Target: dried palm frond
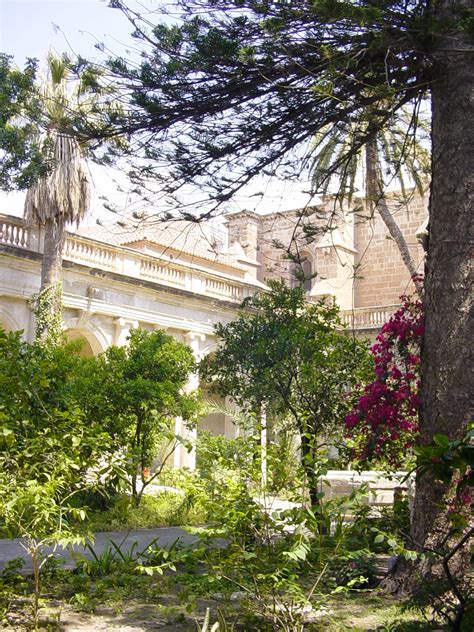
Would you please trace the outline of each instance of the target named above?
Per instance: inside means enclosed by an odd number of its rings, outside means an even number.
[[[87,212],[90,201],[90,185],[88,175],[79,144],[72,136],[55,132],[51,132],[50,139],[53,135],[53,149],[55,166],[52,172],[47,176],[38,180],[27,192],[24,210],[25,219],[29,222],[43,224],[53,219],[59,222],[68,223],[79,223]]]

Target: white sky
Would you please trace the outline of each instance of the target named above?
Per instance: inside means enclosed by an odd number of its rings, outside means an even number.
[[[108,8],[106,0],[0,0],[0,50],[12,55],[19,66],[23,66],[26,58],[32,57],[43,60],[50,49],[58,53],[73,51],[91,59],[101,56],[94,46],[99,41],[112,51],[123,50],[134,41],[130,38],[130,25],[120,11]],[[277,211],[304,206],[308,201],[308,196],[301,192],[308,188],[308,184],[297,185],[275,181],[268,182],[262,180],[231,202],[227,210],[237,211],[244,208],[261,212]],[[99,217],[107,220],[107,213],[103,209],[100,197],[104,195],[125,212],[130,209],[131,197],[116,190],[115,178],[124,186],[124,178],[110,169],[105,170],[94,165],[90,167],[94,191],[88,223],[94,222]],[[6,194],[0,192],[0,213],[22,215],[24,195],[19,193]],[[155,0],[140,0],[141,5],[152,8],[160,3]],[[262,192],[265,196],[251,195]],[[135,201],[133,209],[138,208]]]

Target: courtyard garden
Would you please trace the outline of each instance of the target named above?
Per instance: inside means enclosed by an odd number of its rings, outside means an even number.
[[[0,345],[0,626],[7,630],[77,630],[239,632],[474,630],[472,489],[474,461],[472,402],[472,261],[474,20],[470,3],[463,0],[412,1],[346,0],[190,0],[162,1],[109,0],[108,7],[126,21],[132,36],[127,44],[117,32],[94,42],[93,53],[76,54],[59,26],[69,53],[49,53],[43,68],[29,54],[21,70],[8,52],[0,52],[0,189],[25,192],[24,220],[1,219],[0,255],[11,275],[2,277]],[[71,246],[70,226],[79,226],[92,207],[89,159],[117,176],[112,194],[123,193],[122,208],[100,192],[101,209],[116,221],[103,227],[104,243],[83,233]],[[241,213],[228,230],[229,242],[203,234],[203,245],[189,244],[190,229],[236,207]],[[101,346],[66,341],[65,330],[79,337],[98,316],[108,325]],[[273,184],[298,185],[305,201],[283,211]],[[175,238],[139,233],[147,218],[160,226],[182,219]],[[354,324],[368,306],[374,340],[365,340]],[[211,415],[220,415],[222,432],[204,430]],[[385,325],[379,316],[411,290],[400,301]],[[410,226],[412,209],[423,214],[423,225]],[[275,206],[259,227],[264,200]],[[25,15],[8,32],[23,33]],[[347,312],[342,319],[335,296]]]
[[[472,629],[473,605],[469,559],[460,573],[458,557],[468,554],[472,448],[470,434],[458,442],[437,434],[432,445],[417,446],[419,340],[423,321],[420,303],[408,297],[383,329],[372,349],[343,330],[334,304],[305,304],[303,290],[273,283],[271,291],[247,301],[238,320],[216,328],[221,344],[216,352],[196,365],[190,349],[163,332],[133,331],[126,347],[112,347],[99,357],[82,358],[79,343],[67,344],[46,338],[34,344],[23,342],[19,333],[0,333],[0,378],[2,390],[1,517],[2,542],[21,538],[22,555],[2,559],[0,616],[6,629],[175,630],[365,630]],[[414,476],[428,473],[446,485],[447,527],[444,539],[431,547],[416,548],[410,534]],[[234,407],[223,411],[234,420],[234,437],[219,436],[199,429],[199,420],[211,410],[222,412],[222,407],[185,388],[192,372],[198,372],[211,393],[231,396]],[[393,582],[403,565],[411,564],[409,574],[419,579],[415,590],[393,591]],[[170,467],[176,449],[196,450],[196,469]],[[379,501],[373,480],[384,478],[390,499]],[[182,434],[176,432],[175,417],[182,419]],[[336,480],[342,471],[346,485],[341,489]],[[373,470],[364,480],[361,471]]]

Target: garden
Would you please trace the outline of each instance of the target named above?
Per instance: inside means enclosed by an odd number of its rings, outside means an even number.
[[[25,192],[25,223],[42,227],[42,250],[27,252],[27,231],[3,227],[2,254],[10,263],[19,250],[28,254],[18,266],[26,289],[36,328],[36,342],[27,342],[19,331],[0,332],[0,553],[15,549],[18,554],[4,557],[0,577],[0,624],[7,630],[196,630],[200,631],[423,630],[474,630],[472,490],[474,458],[472,411],[472,206],[474,147],[472,116],[473,9],[465,0],[271,2],[267,0],[185,0],[151,3],[110,0],[107,5],[129,22],[132,40],[116,53],[100,39],[94,45],[101,55],[49,54],[43,79],[36,59],[28,56],[22,71],[8,53],[0,53],[0,189]],[[276,281],[245,301],[236,320],[214,327],[219,349],[198,363],[190,349],[165,332],[132,329],[126,344],[89,358],[62,337],[62,272],[68,225],[79,225],[91,206],[87,157],[126,176],[140,204],[148,203],[156,220],[182,219],[195,224],[215,217],[252,184],[251,199],[272,198],[272,181],[304,184],[306,202],[294,215],[303,237],[279,246],[278,263],[297,270],[288,287]],[[306,303],[304,291],[320,273],[300,248],[322,237],[337,240],[336,219],[342,208],[349,211],[348,231],[359,221],[383,222],[419,295],[405,298],[371,345],[345,328],[331,298]],[[395,200],[406,218],[413,191],[422,196],[429,190],[429,217],[422,234],[426,276],[421,280],[404,234],[391,209]],[[233,438],[204,433],[199,425],[212,410],[234,420]],[[343,271],[355,284],[364,274],[364,253],[350,247],[354,262]],[[390,485],[389,499],[378,503],[370,480],[376,471]],[[183,451],[196,455],[196,469],[171,467]],[[215,403],[188,387],[198,372],[203,389],[216,395]],[[41,278],[34,284],[29,263],[41,260]],[[343,491],[334,483],[341,472],[354,482]],[[325,226],[303,222],[312,209]],[[5,294],[8,307],[18,299],[18,287]],[[102,207],[115,215],[120,210],[106,198]],[[94,293],[87,290],[86,321]],[[328,205],[320,219],[318,199]],[[23,19],[12,32],[23,32]]]
[[[238,319],[216,327],[220,348],[197,366],[189,348],[165,333],[133,330],[126,347],[111,347],[99,357],[82,358],[79,344],[46,337],[33,344],[23,341],[20,333],[0,332],[1,500],[0,528],[3,540],[21,538],[24,555],[6,561],[1,572],[0,616],[5,629],[194,630],[221,632],[228,630],[471,630],[474,616],[469,547],[473,448],[471,431],[457,441],[438,433],[431,444],[420,444],[418,427],[420,338],[424,327],[420,301],[406,296],[371,348],[342,327],[335,304],[326,302],[306,304],[303,290],[272,282],[270,291],[246,300]],[[445,487],[444,530],[423,547],[413,540],[413,477],[419,481],[429,475]],[[238,429],[233,439],[199,430],[199,420],[210,410],[223,410],[185,387],[191,373],[197,371],[211,392],[230,397],[234,406],[226,411]],[[333,488],[330,473],[349,471],[376,470],[394,484],[390,503],[376,504],[370,484],[361,482],[342,493]],[[176,449],[196,450],[196,470],[170,467]],[[196,442],[174,430],[177,416],[189,430],[198,429]],[[106,547],[95,548],[94,535],[114,531]],[[147,542],[132,536],[147,532]],[[407,577],[411,588],[402,590]]]

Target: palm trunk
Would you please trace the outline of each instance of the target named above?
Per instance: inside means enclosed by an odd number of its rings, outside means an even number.
[[[61,333],[62,307],[62,290],[61,283],[62,261],[62,251],[64,240],[64,222],[54,218],[46,220],[41,275],[41,287],[37,298],[35,310],[36,324],[36,340],[41,343],[58,344]]]
[[[49,287],[57,285],[61,281],[62,261],[62,252],[64,241],[64,223],[53,216],[52,219],[48,219],[45,224],[43,258],[41,274],[41,292]]]
[[[367,197],[370,203],[374,205],[388,230],[390,235],[396,244],[403,262],[408,270],[418,293],[421,297],[423,288],[422,284],[417,279],[417,268],[409,250],[407,243],[400,229],[388,207],[383,190],[382,181],[377,155],[376,140],[374,139],[367,143],[365,148],[366,156],[366,185]]]
[[[462,437],[473,414],[473,363],[472,342],[474,335],[471,269],[474,232],[472,210],[474,203],[474,127],[472,121],[474,86],[474,68],[472,64],[474,45],[467,32],[451,30],[447,35],[439,34],[437,38],[438,47],[434,54],[434,80],[432,86],[432,181],[430,201],[430,234],[426,271],[424,304],[425,314],[425,331],[422,351],[421,426],[421,443],[429,444],[437,432],[453,438]],[[417,479],[412,528],[412,538],[417,549],[437,548],[449,529],[443,497],[447,486],[437,483],[431,474]],[[392,579],[392,587],[401,593],[413,591],[416,574],[404,563]],[[438,6],[440,23],[456,23],[455,13],[464,3],[440,0]],[[454,574],[461,572],[469,557],[467,541],[460,553],[450,560],[450,571]],[[430,576],[432,568],[417,568]]]

